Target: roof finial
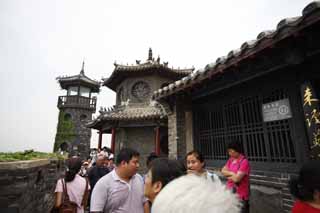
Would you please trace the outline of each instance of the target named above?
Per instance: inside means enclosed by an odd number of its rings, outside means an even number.
[[[85,64],[83,59],[82,68],[80,72],[80,74],[84,75],[84,64]]]
[[[148,61],[152,61],[152,49],[150,47],[149,50]]]

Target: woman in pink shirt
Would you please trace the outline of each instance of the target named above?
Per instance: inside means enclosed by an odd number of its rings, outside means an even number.
[[[250,170],[250,166],[249,162],[246,157],[242,153],[242,147],[240,143],[236,141],[230,142],[227,147],[227,150],[230,157],[226,164],[222,169],[222,173],[227,179],[227,188],[231,190],[237,194],[243,205],[241,211],[243,213],[249,213],[249,197],[250,187],[249,182]]]
[[[72,157],[67,160],[66,165],[67,166],[65,176],[64,178],[58,180],[55,191],[55,207],[58,209],[61,205],[65,196],[63,193],[64,192],[63,188],[63,184],[66,184],[67,193],[70,201],[73,202],[77,209],[77,213],[84,213],[84,207],[86,206],[89,187],[89,185],[86,179],[82,177],[78,174],[81,168],[82,164],[81,159],[78,157]]]

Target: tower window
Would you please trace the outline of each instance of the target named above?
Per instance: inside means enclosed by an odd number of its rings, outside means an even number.
[[[67,113],[64,115],[64,120],[67,121],[71,120],[72,117],[71,114]]]

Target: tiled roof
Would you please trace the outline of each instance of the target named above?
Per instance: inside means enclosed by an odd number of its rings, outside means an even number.
[[[153,95],[153,99],[159,99],[168,96],[177,92],[191,87],[196,83],[200,83],[204,80],[209,78],[215,74],[222,73],[229,67],[240,62],[240,61],[253,55],[259,52],[268,47],[273,45],[281,40],[294,34],[308,26],[313,23],[320,21],[320,1],[314,1],[305,7],[302,12],[302,16],[284,19],[279,22],[276,29],[268,31],[264,31],[258,34],[256,39],[254,40],[244,42],[239,49],[231,50],[226,56],[220,57],[213,63],[208,64],[205,68],[196,71],[183,78],[172,83],[167,86],[155,91]]]
[[[102,123],[104,123],[110,121],[135,121],[144,120],[159,119],[166,118],[166,115],[164,111],[157,105],[151,105],[151,104],[147,106],[125,106],[115,107],[109,110],[100,110],[100,115],[95,119],[89,123],[88,122],[87,127],[93,128],[97,126]]]
[[[64,76],[58,77],[56,78],[60,84],[63,89],[67,89],[68,84],[69,85],[72,85],[73,83],[80,82],[85,84],[91,88],[94,89],[94,92],[99,92],[99,90],[101,82],[96,81],[91,79],[84,74],[84,70],[82,69],[80,72],[80,74],[71,76]]]
[[[148,73],[152,73],[156,72],[161,75],[165,75],[170,77],[174,80],[176,80],[183,77],[188,75],[194,71],[194,68],[184,68],[184,69],[169,67],[167,62],[160,63],[160,57],[156,60],[152,59],[154,58],[149,58],[145,63],[141,63],[137,59],[136,64],[130,65],[125,65],[114,63],[115,68],[113,72],[110,77],[103,80],[103,85],[106,86],[115,91],[116,87],[120,81],[124,78],[128,77],[130,75],[134,75],[142,73],[146,74]]]
[[[115,64],[115,71],[131,71],[129,72],[142,71],[149,70],[152,68],[158,69],[162,69],[175,74],[186,75],[191,73],[194,69],[195,68],[188,68],[182,69],[178,68],[178,69],[172,67],[170,68],[167,64],[153,63],[145,63],[143,64],[129,65],[125,65]]]

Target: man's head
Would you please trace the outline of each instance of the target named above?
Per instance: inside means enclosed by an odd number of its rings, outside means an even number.
[[[171,213],[238,213],[240,208],[239,207],[239,202],[235,194],[233,194],[228,190],[220,183],[205,179],[192,174],[188,174],[176,179],[169,183],[158,195],[153,203],[152,208],[152,213],[164,213],[162,212]]]
[[[137,171],[139,167],[139,158],[140,154],[136,150],[129,148],[124,148],[122,149],[121,149],[116,158],[116,163],[117,169],[120,169],[124,176],[125,175],[127,177],[131,177],[136,174]]]
[[[150,153],[151,154],[147,157],[146,164],[147,168],[150,169],[151,163],[152,161],[158,158],[158,155],[155,153],[154,152]]]
[[[103,154],[98,154],[97,156],[96,165],[97,167],[101,167],[105,166],[107,160],[108,160],[106,156]]]
[[[147,198],[152,202],[159,192],[172,180],[185,174],[186,174],[186,169],[183,164],[176,160],[171,160],[163,158],[159,158],[153,160],[150,168],[147,174],[145,181],[145,186],[144,193]]]

